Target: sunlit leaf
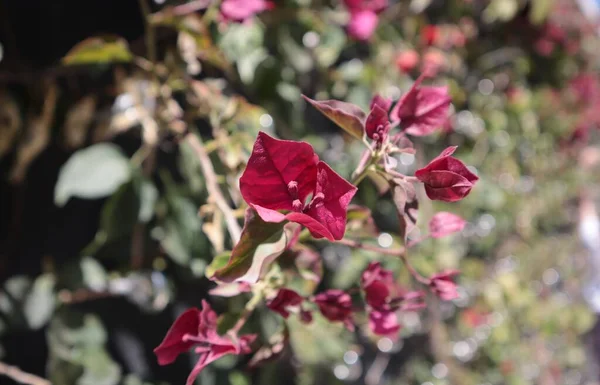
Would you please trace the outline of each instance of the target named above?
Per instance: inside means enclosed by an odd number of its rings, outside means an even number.
[[[253,283],[259,279],[268,265],[284,251],[287,243],[287,237],[284,231],[282,223],[268,223],[263,221],[253,210],[249,209],[246,214],[246,218],[245,225],[240,240],[233,250],[227,265],[216,272],[214,277],[222,281],[230,282],[235,280]]]
[[[54,291],[55,285],[55,277],[51,274],[43,274],[36,279],[25,301],[23,310],[29,325],[32,329],[38,329],[45,325],[48,322],[54,311],[55,305],[55,295]]]
[[[103,36],[101,37],[91,37],[75,45],[66,55],[62,60],[64,64],[68,65],[85,64],[101,64],[117,62],[127,62],[132,60],[133,56],[129,49],[127,41],[121,37],[115,36]]]
[[[54,201],[57,206],[64,206],[71,197],[77,197],[87,199],[95,199],[105,197],[113,193],[124,183],[130,179],[131,171],[128,158],[124,156],[118,146],[110,143],[99,143],[78,151],[73,154],[61,168],[54,192]]]
[[[329,100],[319,101],[313,100],[305,96],[303,96],[305,100],[313,106],[341,128],[354,137],[360,140],[363,137],[364,125],[366,119],[366,115],[358,106],[348,103],[336,100]]]

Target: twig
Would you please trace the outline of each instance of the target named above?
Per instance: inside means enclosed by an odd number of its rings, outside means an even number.
[[[156,58],[157,60],[156,51],[156,42],[154,26],[150,23],[151,11],[150,7],[146,0],[139,0],[139,4],[143,15],[145,28],[145,40],[148,59],[154,64],[156,64]]]
[[[198,11],[207,8],[210,4],[212,0],[194,0],[187,3],[180,5],[176,6],[171,9],[172,14],[176,16],[184,16]]]
[[[401,254],[400,253],[400,257],[405,266],[410,273],[414,278],[416,280],[421,283],[425,285],[429,285],[431,281],[416,271],[416,270],[409,261],[406,252],[405,252]]]
[[[59,301],[63,304],[68,305],[76,304],[99,299],[114,297],[117,295],[113,293],[106,291],[93,291],[86,289],[78,289],[74,291],[62,290],[58,293],[58,297]]]
[[[378,353],[374,361],[368,370],[365,377],[365,385],[376,385],[380,383],[381,378],[385,371],[389,363],[390,359],[390,354]]]
[[[451,385],[473,385],[473,380],[469,373],[469,371],[457,365],[453,359],[448,355],[446,347],[448,346],[449,342],[447,331],[443,322],[440,308],[438,300],[433,296],[430,297],[432,303],[428,307],[429,310],[432,317],[431,323],[432,322],[429,335],[430,339],[430,346],[432,355],[437,362],[442,363],[448,368],[448,380]]]
[[[214,199],[217,206],[223,213],[226,224],[231,237],[234,244],[239,241],[241,234],[241,230],[235,214],[233,210],[228,204],[219,187],[218,181],[211,161],[200,139],[197,135],[190,133],[185,137],[185,141],[189,144],[196,153],[199,159],[201,168],[206,179],[206,183],[208,192]]]
[[[8,377],[17,382],[22,384],[33,385],[52,385],[51,382],[43,378],[23,371],[15,366],[9,365],[3,362],[0,362],[0,374]]]
[[[337,243],[345,245],[354,248],[358,248],[379,253],[388,255],[399,256],[403,255],[405,251],[404,247],[397,249],[390,249],[362,243],[362,242],[349,239],[342,239],[337,241]]]

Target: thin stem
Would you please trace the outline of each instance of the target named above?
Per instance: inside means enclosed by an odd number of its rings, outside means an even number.
[[[234,244],[236,244],[239,240],[242,232],[233,209],[228,204],[219,187],[218,180],[212,163],[201,140],[197,135],[190,133],[185,137],[185,141],[192,147],[199,159],[201,168],[206,179],[206,183],[208,192],[215,200],[217,207],[223,212],[228,230]]]
[[[177,16],[184,16],[196,12],[205,8],[209,6],[212,0],[194,0],[187,3],[180,5],[176,6],[172,9],[172,13]]]
[[[376,162],[375,161],[372,155],[368,158],[368,159],[364,167],[360,170],[358,174],[354,176],[351,182],[352,184],[356,186],[367,176],[369,171],[370,171],[370,166],[374,164]]]
[[[67,305],[76,304],[94,300],[112,297],[116,296],[114,293],[106,291],[97,292],[86,289],[78,289],[72,292],[67,290],[61,290],[58,294],[58,298],[61,303]]]
[[[149,61],[155,64],[157,59],[156,50],[156,40],[154,27],[150,21],[151,14],[151,10],[149,5],[146,0],[138,0],[144,18],[145,32],[145,40],[147,53]]]
[[[9,365],[3,362],[0,362],[0,375],[3,375],[17,382],[22,384],[33,385],[52,385],[51,382],[43,378],[23,371],[15,366]]]
[[[400,254],[400,257],[405,266],[415,280],[425,285],[429,285],[430,281],[430,280],[419,273],[416,270],[409,261],[407,256],[406,249],[404,249],[405,251],[404,253]]]
[[[375,252],[388,255],[397,256],[401,256],[406,252],[404,247],[397,249],[390,249],[362,243],[362,242],[344,238],[336,242],[353,248],[357,248],[361,249]]]
[[[374,361],[368,370],[365,377],[365,385],[375,385],[380,384],[380,380],[389,364],[391,358],[390,354],[380,353],[377,354],[377,355]]]
[[[418,238],[407,243],[406,247],[410,249],[411,248],[421,242],[429,238],[430,236],[430,234],[426,234]]]
[[[262,291],[256,291],[251,299],[247,302],[245,307],[240,317],[236,323],[230,331],[234,334],[237,334],[245,324],[250,316],[261,301],[263,297],[262,295]]]

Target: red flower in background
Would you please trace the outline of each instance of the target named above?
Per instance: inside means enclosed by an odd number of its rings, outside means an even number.
[[[315,238],[326,238],[330,240],[340,240],[345,233],[347,207],[358,189],[341,177],[325,163],[319,160],[313,149],[308,143],[275,139],[260,131],[247,166],[240,180],[240,190],[245,201],[254,208],[260,217],[267,222],[280,222],[287,220],[306,226]],[[281,213],[276,210],[291,211],[286,214]],[[310,202],[306,203],[308,196],[312,196]]]
[[[352,301],[350,295],[343,291],[338,289],[330,289],[315,296],[314,301],[316,303],[324,317],[333,322],[343,322],[348,330],[353,331],[354,327],[352,320]]]
[[[414,50],[406,50],[399,53],[396,57],[396,65],[398,69],[402,72],[407,73],[413,70],[417,65],[419,61],[419,54]]]
[[[437,49],[429,49],[423,54],[423,58],[421,67],[421,71],[428,74],[430,76],[434,76],[441,71],[447,66],[448,61],[446,57],[443,52]]]
[[[423,308],[425,305],[419,301],[423,294],[419,292],[405,292],[395,283],[392,272],[382,268],[379,262],[371,262],[361,275],[361,286],[365,293],[365,297],[369,310],[369,326],[373,333],[391,338],[396,339],[401,326],[398,322],[396,312],[398,310],[415,310]]]
[[[431,219],[429,223],[429,235],[433,238],[440,238],[463,230],[466,224],[465,220],[459,216],[455,214],[447,212],[437,212]]]
[[[434,294],[436,294],[440,299],[445,300],[452,300],[458,298],[459,296],[457,289],[457,285],[452,280],[454,276],[455,276],[461,273],[456,270],[449,270],[444,272],[433,275],[430,279],[430,288]]]
[[[426,25],[421,31],[421,40],[424,45],[428,46],[435,45],[438,40],[439,40],[440,34],[439,27],[438,27],[434,25]]]
[[[185,384],[192,385],[202,369],[212,362],[227,354],[245,354],[250,352],[249,344],[255,339],[256,335],[245,335],[238,338],[234,336],[220,336],[217,332],[217,315],[206,301],[202,301],[202,310],[195,308],[188,309],[177,318],[161,343],[154,351],[160,365],[166,365],[172,363],[180,353],[184,353],[196,346],[194,351],[200,355]]]
[[[448,117],[448,111],[451,100],[446,87],[426,86],[421,87],[420,84],[424,77],[422,74],[415,82],[409,91],[402,96],[392,111],[391,114],[393,120],[399,120],[403,129],[409,134],[415,136],[424,136],[429,135],[442,126],[446,121]]]
[[[348,26],[347,25],[349,35],[355,39],[364,41],[369,39],[374,32],[378,24],[378,17],[377,13],[386,8],[388,4],[388,0],[343,0],[350,13],[350,20]]]
[[[457,148],[455,145],[447,148],[437,157],[430,162],[427,166],[416,171],[415,175],[420,181],[424,183],[427,196],[433,200],[439,200],[449,202],[461,200],[469,194],[474,184],[479,178],[467,169],[467,167],[459,160],[451,156]]]
[[[225,0],[221,3],[220,10],[221,14],[226,21],[242,22],[263,11],[273,8],[274,4],[272,2],[264,0]]]
[[[304,300],[304,298],[294,291],[289,289],[281,288],[278,292],[276,296],[267,302],[267,307],[273,311],[277,312],[283,317],[287,319],[290,315],[289,308],[299,307]]]

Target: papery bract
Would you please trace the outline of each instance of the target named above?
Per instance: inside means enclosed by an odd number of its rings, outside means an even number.
[[[195,308],[189,309],[178,317],[159,346],[154,349],[159,365],[166,365],[172,363],[179,354],[186,352],[197,344],[195,352],[199,354],[199,359],[188,377],[186,385],[192,385],[202,369],[212,362],[227,354],[244,354],[250,352],[249,344],[255,339],[256,335],[245,335],[238,338],[236,335],[220,336],[217,332],[217,315],[206,301],[202,301],[202,310]]]
[[[258,205],[267,209],[278,210],[293,210],[295,204],[303,204],[306,199],[315,189],[318,158],[310,144],[302,142],[275,139],[264,133],[259,132],[245,170],[240,179],[240,190],[245,201],[253,205]]]
[[[240,180],[240,190],[247,203],[252,206],[264,221],[277,223],[286,220],[298,223],[308,228],[315,238],[326,238],[330,240],[338,240],[343,237],[345,230],[347,208],[357,189],[331,169],[326,163],[320,161],[308,143],[273,139],[261,131],[256,141],[246,169]],[[312,192],[312,200],[307,204],[303,203]],[[284,214],[275,210],[286,210],[291,212]]]
[[[351,12],[350,20],[347,27],[348,29],[348,34],[352,37],[358,40],[365,41],[369,39],[373,34],[378,24],[378,15],[374,12],[370,10],[359,10],[357,11]]]
[[[378,17],[377,13],[386,8],[388,4],[388,0],[345,0],[344,2],[350,13],[350,21],[347,27],[350,36],[358,40],[368,40],[374,32],[378,24]]]
[[[398,322],[397,314],[393,311],[380,311],[374,310],[369,313],[369,327],[374,334],[387,337],[393,340],[397,339],[399,330],[400,330],[401,326]]]
[[[353,10],[363,9],[367,9],[378,12],[384,10],[388,5],[388,0],[344,0],[344,3],[348,9]]]
[[[433,238],[440,238],[463,230],[466,224],[466,221],[458,215],[448,212],[437,212],[431,219],[429,223],[429,235]]]
[[[379,262],[371,262],[361,275],[361,286],[364,291],[367,304],[374,309],[383,310],[389,310],[389,303],[393,294],[397,293],[399,289],[394,280],[392,272],[382,268]]]
[[[399,53],[396,57],[396,65],[399,71],[406,73],[412,71],[418,65],[419,59],[419,55],[416,51],[412,50],[407,50]]]
[[[392,272],[382,268],[379,262],[371,262],[363,272],[361,278],[361,286],[365,293],[365,297],[366,301],[369,306],[369,326],[373,333],[395,339],[400,328],[395,311],[398,309],[398,305],[393,303],[394,295],[398,293],[399,288],[394,281]]]
[[[459,296],[457,289],[457,285],[452,280],[454,276],[455,276],[461,273],[456,270],[449,270],[434,275],[430,277],[430,288],[434,294],[436,294],[440,299],[445,300],[452,300],[458,298]]]
[[[433,200],[439,200],[449,202],[457,201],[467,196],[470,192],[474,184],[478,179],[461,161],[451,156],[457,148],[455,145],[447,148],[437,157],[430,162],[427,166],[416,171],[415,175],[417,179],[424,183],[427,196]]]
[[[378,105],[375,104],[367,118],[365,125],[365,130],[368,137],[378,142],[382,141],[386,138],[390,128],[390,124],[388,118],[388,112],[382,108]]]
[[[372,110],[375,106],[379,106],[382,109],[387,113],[388,113],[393,103],[392,99],[388,98],[385,98],[378,94],[375,94],[371,100],[370,105],[370,109]]]
[[[301,95],[304,99],[334,123],[357,139],[362,139],[363,135],[364,127],[366,116],[364,112],[361,108],[353,104],[336,100],[321,100],[319,101],[311,99],[304,95]]]
[[[447,87],[420,86],[423,76],[422,74],[415,82],[408,92],[402,96],[392,111],[391,114],[393,120],[399,120],[403,129],[409,134],[415,136],[423,136],[430,135],[444,124],[448,117],[448,111],[451,100],[448,93]]]
[[[237,22],[241,22],[257,14],[273,7],[273,3],[265,0],[223,0],[220,8],[221,14],[225,20]]]
[[[294,291],[286,288],[278,289],[277,295],[273,298],[269,300],[266,304],[269,309],[278,313],[283,317],[287,319],[290,315],[289,308],[296,308],[300,306],[304,300],[304,298]]]
[[[352,301],[350,295],[343,291],[338,289],[331,289],[314,296],[314,302],[316,303],[324,317],[333,322],[343,322],[347,329],[354,330],[354,326],[352,320]]]

